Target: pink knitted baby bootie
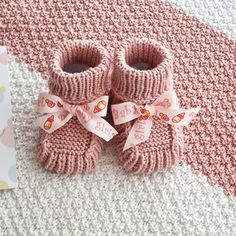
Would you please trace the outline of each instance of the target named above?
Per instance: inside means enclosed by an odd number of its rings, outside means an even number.
[[[110,66],[110,59],[106,50],[97,43],[90,41],[69,41],[58,46],[53,55],[52,64],[50,65],[49,94],[60,98],[72,111],[75,106],[81,105],[82,109],[88,104],[103,95],[108,93],[107,88],[108,73]],[[66,173],[68,174],[86,172],[94,169],[101,152],[102,144],[101,140],[98,136],[84,128],[84,127],[75,115],[68,122],[50,134],[41,128],[40,133],[39,154],[38,156],[39,160],[46,169],[58,173]],[[48,107],[60,109],[63,104],[54,102],[46,99]],[[52,115],[44,124],[44,129],[49,129],[55,119]],[[94,113],[99,112],[100,107],[95,107]],[[102,106],[106,103],[102,100],[98,105]]]
[[[161,95],[168,90],[173,89],[172,73],[173,67],[173,60],[171,55],[165,48],[155,41],[146,39],[133,39],[122,44],[116,51],[115,66],[114,76],[112,80],[112,86],[113,104],[120,104],[126,102],[131,102],[137,104],[140,108],[141,119],[145,120],[150,116],[149,112],[143,107],[148,104],[151,104]],[[128,136],[130,133],[135,121],[124,122],[115,127],[119,133],[115,138],[117,145],[117,149],[119,157],[123,164],[125,169],[139,174],[144,173],[150,173],[156,171],[160,171],[175,165],[181,158],[183,150],[183,141],[182,128],[176,126],[172,126],[164,122],[157,116],[153,116],[151,132],[148,140],[132,146],[126,150],[123,150]],[[122,111],[116,112],[118,114],[112,114],[122,119],[124,116],[132,114],[133,110],[126,107]]]

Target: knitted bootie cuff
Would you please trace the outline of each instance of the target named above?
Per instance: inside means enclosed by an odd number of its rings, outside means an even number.
[[[52,64],[50,67],[50,73],[51,77],[49,80],[49,88],[51,93],[58,96],[67,102],[74,103],[82,103],[91,101],[95,99],[100,96],[104,95],[107,91],[107,76],[109,69],[110,65],[110,61],[107,50],[100,45],[95,42],[91,41],[68,41],[64,43],[59,45],[53,52]],[[87,69],[83,71],[78,73],[68,73],[65,68],[71,65],[80,65]]]
[[[165,48],[155,41],[147,39],[134,39],[125,43],[119,47],[116,53],[115,71],[115,75],[112,81],[112,88],[115,95],[123,101],[131,101],[140,104],[151,103],[162,93],[173,86],[172,78],[173,66],[173,60],[171,54]]]

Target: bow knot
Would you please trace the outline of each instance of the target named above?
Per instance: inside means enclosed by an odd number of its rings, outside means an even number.
[[[128,136],[125,144],[124,149],[125,150],[131,147],[147,140],[151,134],[151,130],[153,121],[152,116],[156,116],[163,122],[167,123],[171,125],[177,125],[184,126],[188,125],[194,116],[199,112],[200,108],[193,108],[185,110],[186,109],[180,109],[177,97],[175,91],[167,91],[151,104],[147,104],[144,106],[139,106],[132,102],[127,102],[119,104],[112,105],[112,113],[115,125],[122,124],[128,122],[132,120],[136,120]]]
[[[106,116],[107,112],[108,96],[103,96],[97,99],[92,102],[81,105],[77,105],[71,104],[65,102],[57,96],[43,93],[39,95],[38,104],[38,112],[43,115],[36,120],[37,125],[44,129],[46,132],[51,133],[58,129],[64,125],[75,115],[82,125],[89,131],[93,133],[107,141],[113,138],[118,132],[106,121],[102,117]]]
[[[72,114],[74,116],[76,116],[80,108],[79,106],[73,105],[66,103],[64,105],[65,110]]]

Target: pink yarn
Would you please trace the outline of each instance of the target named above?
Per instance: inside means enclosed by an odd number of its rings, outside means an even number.
[[[165,91],[173,87],[172,75],[173,67],[173,60],[171,55],[165,48],[155,41],[146,39],[135,39],[123,43],[117,50],[115,58],[115,73],[112,82],[112,91],[114,99],[114,103],[118,103],[126,101],[131,101],[140,105],[151,104],[160,95]],[[133,123],[131,122],[117,126],[119,133],[115,138],[117,145],[117,152],[126,170],[132,171],[138,174],[149,173],[156,171],[161,171],[178,163],[183,153],[183,138],[182,129],[171,126],[160,121],[157,117],[153,117],[153,125],[151,134],[148,141],[135,146],[123,152],[124,145]],[[135,67],[138,65],[146,65],[150,68],[147,70],[141,70]]]
[[[70,41],[59,45],[57,49],[53,53],[53,57],[51,67],[51,77],[49,81],[49,85],[50,93],[58,96],[68,103],[73,104],[81,104],[87,102],[89,102],[106,93],[107,76],[110,63],[107,51],[97,43],[90,41]],[[64,173],[68,174],[85,172],[90,171],[96,167],[96,163],[101,153],[102,146],[102,142],[100,138],[86,130],[80,123],[76,117],[73,117],[69,122],[59,129],[50,134],[42,130],[40,131],[39,154],[38,156],[40,161],[46,169],[59,173]],[[71,65],[72,64],[76,64],[89,65],[88,69],[82,72],[73,74],[64,71],[66,66]]]

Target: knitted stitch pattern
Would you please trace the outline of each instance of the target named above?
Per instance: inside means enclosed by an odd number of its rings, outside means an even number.
[[[28,69],[27,65],[22,63],[14,56],[10,56],[9,69],[10,73],[17,154],[17,177],[19,185],[16,190],[0,191],[0,235],[7,236],[36,236],[40,235],[47,236],[61,235],[76,236],[80,235],[87,236],[121,235],[134,236],[152,235],[157,236],[166,235],[197,236],[201,235],[232,236],[236,230],[235,220],[236,216],[236,202],[233,196],[229,197],[224,194],[221,188],[209,184],[205,176],[193,172],[189,166],[183,163],[165,172],[156,172],[150,175],[134,175],[123,170],[114,148],[115,144],[112,142],[106,143],[96,169],[93,173],[84,175],[66,175],[51,173],[41,168],[36,158],[36,152],[35,148],[38,129],[33,125],[37,115],[33,107],[38,93],[47,89],[47,83],[42,78],[41,74]]]
[[[112,53],[119,41],[127,38],[138,37],[147,37],[160,41],[163,45],[172,50],[175,58],[174,67],[175,88],[181,101],[181,106],[187,108],[201,106],[201,112],[190,126],[184,129],[185,141],[184,161],[194,169],[206,176],[211,183],[215,183],[222,187],[229,193],[236,195],[236,154],[235,138],[236,126],[235,119],[236,115],[235,96],[236,87],[235,78],[235,70],[236,66],[235,53],[236,44],[232,38],[235,38],[235,5],[233,0],[229,1],[195,1],[171,0],[171,2],[177,2],[194,15],[204,20],[207,24],[170,4],[166,1],[158,0],[142,0],[138,1],[124,0],[101,0],[97,1],[91,0],[81,0],[59,1],[55,0],[23,1],[15,1],[1,0],[1,31],[4,35],[0,39],[0,43],[9,47],[11,52],[33,68],[47,75],[48,71],[49,50],[65,39],[95,39],[101,41]],[[222,31],[228,33],[226,35],[210,27],[216,25]]]
[[[145,105],[153,102],[165,91],[173,88],[173,80],[172,76],[173,66],[173,61],[172,57],[166,49],[158,43],[152,40],[144,39],[135,39],[123,43],[117,50],[115,58],[115,71],[112,83],[112,90],[114,103],[118,103],[128,101],[133,102],[139,105]],[[116,138],[118,155],[123,163],[125,169],[139,173],[150,173],[157,170],[160,171],[170,167],[176,164],[182,156],[183,152],[183,144],[182,129],[171,126],[163,122],[158,118],[154,116],[153,121],[152,131],[148,140],[125,151],[123,149],[125,142],[134,122],[129,122],[118,126],[119,134]],[[143,70],[139,68],[140,66],[149,66]]]
[[[21,236],[55,236],[59,235],[82,236],[124,235],[135,236],[180,236],[233,236],[236,231],[236,210],[235,131],[236,108],[235,103],[235,73],[236,63],[235,56],[236,22],[236,6],[234,0],[166,0],[40,0],[35,1],[23,0],[0,0],[0,43],[9,46],[9,66],[17,156],[17,177],[19,185],[16,190],[0,191],[0,235]],[[37,115],[34,108],[34,102],[39,92],[47,90],[47,81],[42,81],[48,73],[49,51],[64,39],[97,39],[112,52],[117,45],[117,41],[133,37],[146,37],[155,39],[171,50],[174,56],[174,87],[183,108],[201,106],[201,111],[189,127],[185,128],[185,147],[183,163],[165,172],[156,172],[150,175],[134,175],[123,170],[114,149],[115,143],[109,142],[104,148],[95,171],[90,174],[69,176],[51,173],[41,168],[36,158],[35,146],[38,129],[33,125]],[[235,195],[231,196],[224,195],[224,190]],[[207,180],[214,181],[216,185],[211,185]],[[177,3],[178,7],[167,2]]]
[[[49,80],[49,87],[50,93],[60,97],[62,99],[68,103],[73,104],[80,104],[89,102],[106,93],[107,75],[110,62],[107,51],[97,43],[90,41],[69,41],[60,45],[53,53],[51,67],[51,77]],[[86,130],[80,123],[76,117],[72,117],[64,126],[50,134],[41,129],[40,134],[40,139],[38,147],[38,154],[39,160],[46,169],[59,173],[65,173],[69,174],[85,172],[94,169],[101,152],[102,143],[100,138]],[[90,68],[79,73],[69,73],[64,71],[67,67],[73,66],[78,64],[90,66]]]

